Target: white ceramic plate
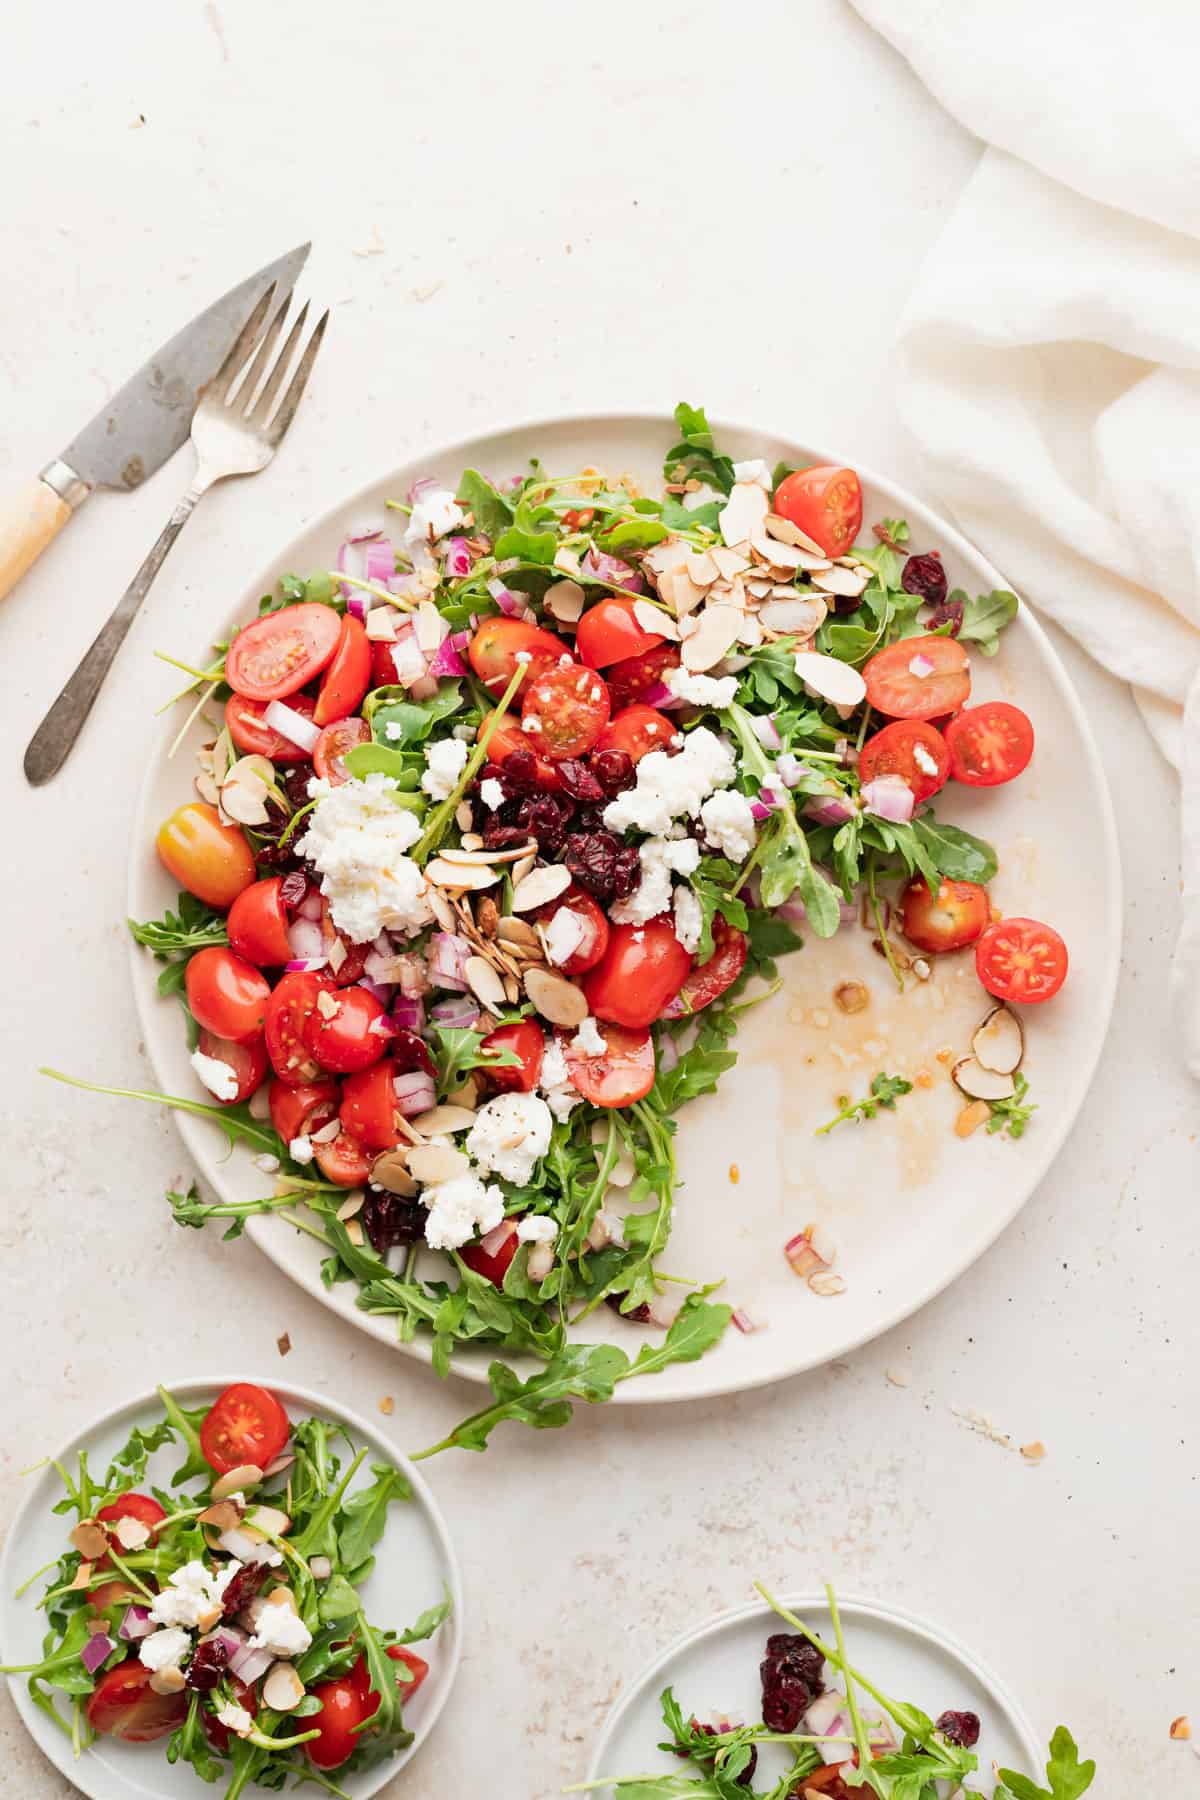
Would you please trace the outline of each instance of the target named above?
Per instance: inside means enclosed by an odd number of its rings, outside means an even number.
[[[768,1634],[790,1630],[763,1602],[722,1614],[681,1637],[641,1672],[607,1717],[588,1768],[586,1780],[677,1772],[690,1767],[655,1747],[665,1736],[658,1697],[669,1684],[685,1713],[705,1723],[718,1714],[742,1722],[761,1719],[761,1688],[758,1670]],[[935,1718],[946,1709],[974,1711],[981,1719],[978,1784],[983,1788],[993,1763],[1032,1776],[1044,1760],[1032,1731],[1015,1700],[976,1656],[943,1630],[894,1605],[837,1597],[849,1661],[895,1701],[909,1702]],[[825,1596],[788,1596],[783,1604],[828,1643],[834,1636]],[[761,1745],[755,1786],[762,1786],[786,1773],[790,1759],[777,1746]],[[597,1789],[596,1800],[609,1800],[615,1789]]]
[[[405,1710],[405,1723],[415,1734],[413,1743],[392,1760],[341,1782],[356,1800],[368,1800],[412,1760],[441,1714],[457,1672],[463,1634],[461,1573],[447,1528],[425,1480],[375,1427],[321,1395],[271,1379],[266,1385],[279,1396],[295,1423],[315,1413],[344,1424],[357,1444],[370,1452],[350,1491],[370,1482],[370,1462],[385,1461],[403,1470],[413,1489],[412,1501],[392,1506],[376,1567],[362,1588],[371,1620],[401,1629],[450,1591],[452,1614],[422,1650],[430,1664],[430,1674]],[[74,1785],[93,1800],[201,1800],[216,1793],[186,1765],[169,1765],[165,1757],[165,1741],[138,1746],[101,1737],[75,1761],[68,1740],[30,1699],[25,1677],[13,1676],[8,1683],[16,1707],[41,1750]],[[32,1572],[63,1554],[70,1520],[50,1511],[64,1490],[52,1466],[28,1478],[28,1491],[12,1525],[0,1564],[0,1660],[24,1665],[42,1657],[43,1618],[34,1605],[44,1586],[41,1580],[20,1600],[13,1597]],[[102,1472],[137,1423],[156,1423],[162,1416],[161,1404],[153,1393],[142,1395],[94,1422],[54,1455],[68,1469],[86,1447],[92,1468]],[[210,1404],[231,1382],[254,1378],[243,1371],[229,1377],[163,1383],[179,1401],[191,1406]],[[169,1444],[148,1461],[148,1480],[164,1486],[182,1458],[178,1447]],[[345,1446],[337,1451],[345,1466]]]
[[[968,953],[943,959],[934,979],[900,1000],[867,933],[852,929],[783,960],[785,991],[747,1017],[738,1039],[740,1058],[718,1092],[687,1107],[678,1139],[681,1185],[665,1271],[703,1281],[726,1277],[723,1295],[765,1327],[750,1336],[731,1331],[713,1354],[617,1390],[620,1402],[662,1402],[741,1390],[822,1364],[889,1328],[932,1298],[986,1250],[1031,1195],[1069,1131],[1087,1092],[1108,1024],[1120,953],[1120,874],[1111,804],[1094,740],[1063,668],[1037,621],[1024,608],[993,660],[973,656],[974,698],[1013,696],[1033,717],[1039,736],[1035,761],[1018,782],[993,790],[952,789],[938,801],[941,815],[991,839],[1002,859],[993,897],[1003,910],[1047,919],[1068,939],[1071,979],[1052,1005],[1030,1009],[1026,1070],[1040,1111],[1020,1144],[980,1133],[964,1143],[951,1134],[959,1100],[934,1052],[963,1052],[987,1005]],[[230,612],[213,615],[212,638],[228,638],[284,573],[328,568],[347,529],[375,516],[418,475],[433,473],[454,484],[464,465],[504,476],[538,456],[555,473],[591,465],[638,474],[649,492],[660,492],[662,456],[676,435],[668,417],[622,415],[533,423],[429,453],[352,496],[296,538],[250,580]],[[201,725],[172,762],[165,755],[179,722],[166,719],[149,769],[134,830],[128,910],[137,918],[156,917],[175,901],[176,888],[153,854],[155,830],[171,810],[193,795],[191,751],[204,735]],[[914,547],[941,549],[951,583],[981,593],[1007,584],[961,536],[910,495],[861,469],[867,525],[885,516],[908,518]],[[357,1310],[352,1283],[327,1289],[319,1278],[321,1247],[274,1216],[251,1219],[248,1234],[300,1285],[364,1331],[394,1344],[394,1321]],[[157,997],[153,959],[133,947],[133,978],[148,1051],[165,1092],[199,1096],[176,1004]],[[262,1194],[263,1176],[205,1120],[177,1115],[181,1132],[209,1185],[228,1201]],[[780,1254],[785,1241],[814,1217],[832,1228],[847,1292],[818,1300]],[[813,1138],[843,1092],[862,1094],[880,1069],[935,1078],[874,1122]],[[717,439],[732,454],[799,463],[835,458],[782,436],[721,424]],[[865,980],[873,996],[868,1010],[848,1019],[832,1003],[833,988],[849,975]],[[587,1331],[635,1349],[645,1335],[601,1308]],[[492,1352],[487,1348],[456,1360],[458,1372],[482,1382]],[[204,659],[205,646],[182,644],[179,652]],[[426,1341],[403,1347],[428,1361]]]

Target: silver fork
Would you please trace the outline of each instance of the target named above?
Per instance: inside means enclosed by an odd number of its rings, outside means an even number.
[[[194,478],[130,585],[34,734],[25,752],[24,771],[30,784],[43,785],[58,772],[72,749],[127,632],[168,553],[199,500],[217,480],[260,472],[271,460],[294,418],[322,341],[329,315],[327,310],[312,333],[281,401],[275,404],[306,321],[309,305],[302,307],[273,366],[267,370],[289,308],[289,294],[267,323],[276,292],[273,285],[260,300],[213,380],[203,391],[192,422],[191,437],[197,460]]]

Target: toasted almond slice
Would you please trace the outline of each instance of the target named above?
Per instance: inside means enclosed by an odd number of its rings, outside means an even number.
[[[398,632],[398,614],[392,606],[374,607],[368,611],[365,622],[366,635],[370,641],[390,642],[396,639]]]
[[[526,878],[536,865],[536,851],[518,860],[513,866],[511,876],[513,883],[518,885]]]
[[[678,638],[678,627],[674,619],[664,608],[656,606],[644,599],[636,599],[633,604],[634,618],[644,631],[673,641]]]
[[[719,577],[728,580],[746,572],[751,566],[747,557],[743,555],[739,549],[721,545],[714,545],[704,554],[713,564]],[[689,560],[689,575],[691,570]]]
[[[476,1074],[468,1074],[460,1085],[451,1091],[447,1097],[447,1104],[460,1107],[465,1110],[474,1112],[478,1106],[480,1093],[480,1084]]]
[[[832,1297],[845,1293],[847,1286],[845,1279],[835,1272],[827,1270],[818,1270],[809,1275],[807,1285],[812,1292],[821,1297]]]
[[[699,617],[698,629],[684,641],[682,652],[682,663],[691,672],[702,672],[711,668],[725,656],[736,641],[742,621],[742,614],[732,606],[710,603]]]
[[[504,943],[535,950],[540,949],[538,935],[535,927],[526,921],[515,916],[500,917],[497,927],[497,937]]]
[[[345,1226],[347,1238],[356,1246],[360,1247],[366,1242],[362,1224],[357,1216],[347,1221]]]
[[[441,890],[435,887],[428,887],[427,896],[436,922],[442,930],[453,934],[457,929],[457,919],[449,901]]]
[[[509,1005],[516,1005],[520,998],[521,990],[519,980],[511,974],[506,974],[503,983],[506,1000]]]
[[[550,864],[535,868],[514,886],[512,898],[513,913],[525,913],[544,905],[566,892],[571,883],[570,871],[562,864]]]
[[[211,1500],[216,1501],[224,1500],[236,1492],[244,1492],[261,1484],[263,1477],[263,1470],[254,1464],[239,1465],[220,1477],[214,1484],[211,1491]]]
[[[982,1068],[1000,1075],[1012,1075],[1020,1066],[1024,1052],[1023,1028],[1017,1017],[1003,1005],[997,1005],[986,1016],[972,1038],[972,1050],[975,1058]]]
[[[554,566],[569,577],[578,577],[581,573],[579,552],[567,547],[560,547],[554,556]]]
[[[769,508],[769,501],[765,490],[756,483],[736,482],[733,487],[718,517],[718,523],[726,545],[733,545],[753,536],[757,528],[761,526]]]
[[[584,592],[577,582],[568,579],[553,584],[547,588],[544,597],[544,606],[559,623],[569,624],[576,622],[582,614],[585,602]]]
[[[422,600],[418,606],[414,618],[414,627],[417,644],[422,651],[429,655],[436,651],[448,633],[448,624],[432,600]]]
[[[494,853],[481,849],[473,849],[465,846],[448,846],[439,853],[440,859],[455,866],[472,866],[487,865],[493,860],[501,860],[503,853]],[[515,852],[520,853],[521,847],[517,846]]]
[[[795,658],[795,670],[808,692],[832,703],[844,718],[865,699],[866,689],[864,678],[857,669],[830,656],[813,652],[799,652]]]
[[[317,1130],[310,1132],[311,1143],[320,1144],[332,1143],[340,1135],[341,1127],[340,1119],[336,1117]]]
[[[480,897],[476,904],[476,923],[481,937],[489,940],[495,938],[500,918],[499,911],[494,899],[486,895]]]
[[[305,1688],[294,1666],[287,1662],[278,1662],[271,1667],[263,1683],[263,1699],[267,1706],[276,1712],[287,1713],[295,1709],[304,1697]]]
[[[657,572],[655,579],[658,593],[661,599],[678,614],[680,609],[676,606],[674,585],[675,581],[675,571],[667,569]]]
[[[407,1167],[407,1150],[393,1149],[377,1157],[371,1168],[371,1179],[374,1184],[388,1192],[411,1198],[418,1192],[418,1184],[409,1173]]]
[[[693,613],[705,601],[706,593],[711,595],[711,590],[699,585],[692,581],[685,569],[675,572],[672,583],[671,600],[676,616],[682,618]]]
[[[764,638],[764,629],[756,613],[748,612],[741,615],[741,621],[738,632],[738,642],[745,646],[752,648],[760,644]]]
[[[588,1014],[588,1005],[582,990],[563,976],[535,967],[526,971],[525,980],[526,993],[540,1015],[554,1024],[562,1026],[578,1026]]]
[[[771,576],[765,576],[760,579],[750,579],[745,584],[745,589],[751,597],[757,600],[763,600],[769,597],[774,591],[776,584]]]
[[[455,813],[455,820],[460,832],[468,832],[472,829],[474,822],[474,814],[472,805],[469,800],[464,799],[457,805]]]
[[[85,1520],[77,1524],[70,1534],[70,1542],[87,1561],[96,1561],[107,1552],[109,1545],[108,1534],[103,1525],[93,1520]]]
[[[695,586],[708,587],[722,574],[729,574],[728,570],[722,569],[711,552],[706,550],[697,552],[689,551],[685,561],[685,568],[689,579]]]
[[[469,1157],[462,1152],[449,1146],[426,1144],[412,1148],[409,1159],[409,1168],[415,1179],[424,1185],[436,1184],[469,1173],[471,1165]]]
[[[211,1525],[219,1532],[240,1527],[242,1514],[238,1506],[231,1500],[224,1500],[211,1505],[199,1515],[199,1522],[204,1525]]]
[[[503,983],[492,964],[479,954],[467,958],[463,971],[471,990],[484,1006],[501,1009],[505,1003]]]
[[[202,800],[213,806],[217,806],[220,801],[220,791],[216,782],[210,774],[202,772],[195,776],[194,783],[196,791]]]
[[[436,887],[441,887],[454,892],[470,890],[477,891],[493,885],[498,881],[499,877],[495,869],[488,863],[463,860],[451,862],[440,856],[433,859],[426,867],[425,873],[428,881]],[[468,857],[471,853],[462,853],[463,857]]]
[[[823,600],[802,598],[794,591],[776,587],[772,593],[788,597],[770,599],[761,608],[758,616],[764,628],[778,633],[808,638],[818,630],[827,615],[828,607]]]
[[[482,851],[484,847],[484,840],[482,836],[474,831],[467,830],[462,832],[460,842],[462,851]]]
[[[149,1542],[151,1534],[150,1529],[144,1522],[132,1516],[123,1516],[117,1520],[113,1529],[113,1533],[121,1547],[128,1551],[135,1551],[144,1547]]]
[[[355,1190],[341,1204],[337,1209],[336,1216],[342,1223],[354,1218],[361,1210],[365,1202],[365,1193],[361,1190]]]
[[[270,786],[274,784],[275,770],[267,758],[259,756],[247,756],[235,763],[226,775],[220,786],[220,805],[229,818],[241,824],[253,826],[266,823],[268,819],[266,801]]]
[[[774,512],[768,511],[763,522],[767,533],[778,541],[790,545],[802,548],[820,558],[824,558],[825,554],[821,546],[791,521]]]
[[[88,1588],[93,1572],[93,1563],[86,1559],[81,1561],[69,1588],[69,1592]]]
[[[863,593],[867,585],[867,577],[861,572],[833,566],[823,571],[815,571],[810,575],[813,585],[825,592],[848,598],[855,598]]]
[[[957,1061],[951,1071],[953,1081],[960,1091],[973,1100],[996,1101],[1011,1098],[1015,1090],[1012,1074],[992,1071],[980,1064],[973,1055]]]
[[[476,1114],[468,1108],[441,1104],[416,1117],[412,1122],[424,1137],[453,1134],[469,1129],[475,1122]]]
[[[151,1673],[148,1680],[148,1685],[153,1692],[160,1695],[174,1695],[184,1692],[186,1688],[186,1678],[181,1668],[169,1666]]]

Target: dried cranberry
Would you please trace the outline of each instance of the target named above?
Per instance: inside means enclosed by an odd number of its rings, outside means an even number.
[[[242,1567],[225,1588],[223,1595],[222,1618],[233,1619],[257,1595],[269,1572],[266,1564],[247,1564]]]
[[[940,555],[937,551],[908,557],[901,575],[901,585],[905,592],[919,596],[931,605],[939,605],[945,600],[947,592],[947,579]]]
[[[537,760],[532,751],[521,749],[511,751],[499,768],[488,768],[487,773],[500,781],[506,795],[532,792],[538,788]]]
[[[822,1675],[824,1660],[820,1652],[803,1637],[787,1634],[774,1634],[768,1639],[765,1658],[760,1666],[763,1695],[763,1719],[774,1730],[791,1732],[823,1688]]]
[[[522,801],[517,823],[536,838],[540,853],[547,858],[557,857],[566,842],[567,829],[573,810],[570,802],[549,794],[542,794]]]
[[[597,831],[573,833],[567,838],[564,859],[571,876],[578,884],[600,901],[609,902],[615,897],[614,867],[619,842],[609,831]]]
[[[640,883],[641,869],[640,859],[637,849],[633,847],[622,847],[616,854],[613,867],[613,891],[615,899],[620,900],[628,897]]]
[[[613,749],[595,751],[591,758],[592,770],[605,795],[612,798],[636,784],[635,767],[631,757],[624,751]]]
[[[280,899],[285,908],[294,909],[302,903],[308,891],[308,883],[304,874],[298,870],[291,870],[283,878],[280,890]]]
[[[557,763],[556,768],[564,790],[573,799],[585,805],[595,805],[605,800],[605,791],[597,776],[583,761],[576,759],[563,759]]]
[[[621,1305],[627,1295],[624,1291],[611,1293],[605,1296],[605,1303],[626,1322],[640,1324],[648,1324],[652,1322],[651,1310],[646,1302],[627,1312],[621,1311]]]
[[[422,1240],[426,1210],[418,1201],[389,1193],[370,1190],[367,1194],[360,1215],[366,1235],[377,1254],[382,1255],[393,1246],[406,1246]]]
[[[483,834],[485,847],[490,850],[503,850],[526,844],[529,840],[529,832],[514,825],[502,824],[493,824],[485,827]]]
[[[388,1051],[395,1065],[395,1072],[399,1074],[422,1071],[436,1078],[437,1068],[428,1046],[420,1036],[411,1030],[398,1028],[389,1042]]]
[[[978,1742],[981,1726],[979,1717],[974,1712],[949,1710],[941,1714],[936,1721],[936,1728],[950,1744],[970,1749]]]
[[[944,626],[949,626],[949,636],[958,637],[964,621],[964,606],[962,598],[951,596],[936,606],[926,622],[926,628],[933,632]]]
[[[209,1692],[216,1688],[229,1661],[229,1648],[222,1638],[211,1638],[200,1642],[197,1646],[186,1671],[186,1683],[189,1688],[199,1692]]]
[[[281,786],[292,808],[296,810],[308,805],[310,800],[308,785],[313,776],[313,770],[310,764],[292,766],[284,775]]]

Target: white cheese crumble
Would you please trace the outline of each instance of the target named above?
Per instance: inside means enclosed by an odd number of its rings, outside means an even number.
[[[673,756],[664,751],[651,751],[637,762],[637,784],[607,804],[603,815],[606,828],[619,834],[632,827],[649,834],[664,835],[678,816],[696,817],[705,798],[718,788],[726,787],[733,780],[736,767],[733,751],[712,731],[702,726],[688,734],[682,749]]]
[[[288,1148],[291,1159],[302,1165],[307,1165],[313,1161],[315,1153],[311,1138],[305,1134],[297,1137],[290,1141]]]
[[[150,1601],[149,1616],[158,1625],[195,1628],[217,1608],[218,1614],[225,1589],[242,1565],[234,1559],[217,1573],[210,1572],[200,1560],[192,1560],[170,1575],[168,1584]]]
[[[249,1641],[249,1648],[266,1650],[276,1657],[287,1658],[302,1654],[312,1645],[312,1634],[299,1616],[287,1604],[276,1602],[265,1605],[258,1616],[255,1630]]]
[[[603,1056],[607,1050],[607,1042],[600,1032],[594,1017],[588,1014],[582,1021],[571,1041],[571,1047],[589,1056]]]
[[[396,781],[380,773],[371,773],[363,781],[351,780],[335,787],[319,779],[310,783],[309,792],[318,800],[296,851],[313,863],[322,877],[321,891],[329,901],[334,925],[354,943],[369,943],[385,928],[410,936],[432,920],[423,871],[404,853],[419,839],[422,827],[413,813],[395,803]]]
[[[470,1172],[424,1188],[420,1197],[426,1207],[425,1238],[430,1247],[443,1250],[457,1248],[470,1241],[477,1232],[484,1235],[499,1225],[504,1216],[504,1195],[495,1184],[485,1185],[476,1173]]]
[[[504,790],[500,782],[495,777],[487,777],[480,785],[480,797],[484,805],[491,810],[497,810],[504,804],[505,798]]]
[[[569,1116],[574,1107],[582,1103],[583,1097],[572,1085],[565,1055],[558,1037],[547,1037],[541,1070],[540,1085],[542,1095],[556,1120],[563,1120]]]
[[[913,758],[919,768],[929,776],[934,777],[938,775],[938,763],[920,743],[913,745]]]
[[[559,909],[543,929],[547,955],[552,965],[561,966],[580,948],[588,934],[588,928],[583,916],[565,905]]]
[[[435,540],[447,534],[463,524],[465,515],[449,488],[436,488],[423,493],[414,505],[402,540],[408,546],[427,545],[431,537]]]
[[[236,1099],[238,1090],[238,1080],[235,1072],[229,1064],[220,1059],[206,1055],[198,1049],[191,1054],[191,1065],[198,1078],[205,1088],[219,1100],[228,1102]]]
[[[547,1217],[539,1215],[531,1215],[520,1220],[517,1229],[517,1238],[522,1243],[552,1243],[558,1235],[558,1227],[555,1221]]]
[[[701,818],[707,838],[730,860],[741,863],[753,851],[756,839],[756,826],[749,803],[743,795],[734,791],[726,791],[710,797],[701,807]]]
[[[467,744],[456,738],[449,738],[427,745],[425,752],[427,768],[420,779],[423,790],[436,800],[446,800],[453,791],[464,769],[469,753]]]
[[[687,876],[696,870],[700,859],[699,844],[690,837],[651,837],[639,846],[641,873],[639,884],[628,897],[610,907],[610,916],[615,922],[642,925],[666,910],[671,905],[672,871]]]
[[[770,492],[772,488],[772,470],[763,458],[734,461],[733,468],[735,481],[741,483],[755,483]]]
[[[534,1093],[513,1092],[502,1094],[487,1102],[479,1111],[466,1139],[466,1150],[482,1168],[522,1186],[530,1180],[536,1164],[549,1147],[553,1121],[548,1104]]]
[[[246,1709],[232,1701],[228,1701],[217,1710],[216,1717],[218,1721],[237,1736],[243,1738],[249,1735],[255,1724],[254,1718]]]
[[[705,705],[718,708],[729,707],[735,698],[737,687],[737,677],[732,675],[718,678],[690,672],[681,665],[663,672],[664,685],[677,697],[697,706]]]
[[[675,887],[673,901],[675,935],[680,943],[689,954],[694,954],[700,941],[703,924],[703,915],[700,901],[690,886],[685,884]]]
[[[149,1670],[156,1672],[169,1668],[178,1668],[192,1646],[192,1640],[188,1632],[175,1627],[157,1630],[143,1639],[139,1648],[139,1661]]]

